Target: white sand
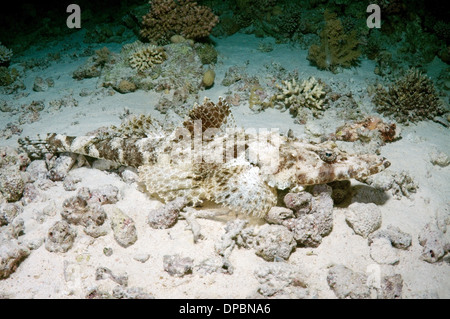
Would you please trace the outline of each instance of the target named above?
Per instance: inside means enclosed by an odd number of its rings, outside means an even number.
[[[163,270],[163,255],[179,253],[182,257],[192,257],[196,264],[207,258],[215,257],[214,244],[224,232],[225,218],[214,220],[199,219],[204,239],[194,245],[192,232],[186,228],[186,220],[181,220],[172,228],[165,230],[151,229],[146,221],[149,210],[162,204],[137,191],[134,184],[126,184],[116,175],[95,169],[79,168],[71,172],[82,178],[80,185],[92,188],[107,184],[116,185],[120,190],[121,200],[116,204],[137,223],[138,241],[128,248],[122,248],[115,241],[111,232],[106,236],[94,239],[84,234],[80,227],[74,246],[66,253],[49,253],[43,245],[32,253],[9,278],[0,281],[0,294],[15,298],[84,298],[89,288],[96,286],[110,292],[116,284],[110,279],[95,281],[95,269],[100,266],[109,268],[116,275],[127,273],[130,287],[136,286],[158,298],[244,298],[254,294],[259,285],[254,274],[256,267],[267,263],[251,250],[234,248],[229,260],[236,269],[232,275],[216,273],[204,275],[195,272],[182,278],[172,277]],[[413,244],[408,250],[398,250],[400,261],[397,265],[379,265],[382,276],[399,273],[403,279],[403,297],[419,297],[427,294],[450,298],[450,265],[446,262],[431,264],[419,259],[422,249],[418,242],[417,235],[424,225],[433,220],[437,208],[450,204],[450,167],[441,168],[430,163],[429,154],[434,148],[450,155],[450,130],[436,123],[426,121],[402,129],[403,139],[382,147],[382,154],[392,163],[391,170],[408,170],[420,187],[410,198],[403,197],[399,200],[391,198],[382,206],[382,228],[393,225],[412,235]],[[34,100],[50,101],[71,93],[79,102],[78,107],[62,109],[55,113],[42,112],[39,122],[24,126],[22,136],[48,132],[80,135],[104,125],[118,124],[125,107],[136,113],[150,113],[159,118],[164,118],[153,108],[161,94],[139,91],[124,95],[117,93],[89,103],[93,96],[82,97],[78,95],[83,87],[94,91],[97,79],[78,81],[72,79],[71,74],[86,58],[70,59],[66,53],[81,52],[85,46],[79,33],[70,38],[71,47],[62,54],[62,60],[43,70],[27,71],[25,82],[29,96],[11,101],[16,105],[26,104]],[[367,86],[366,80],[375,78],[372,62],[363,62],[361,66],[336,75],[328,72],[321,72],[309,64],[306,58],[307,52],[288,44],[275,45],[272,52],[262,53],[257,50],[260,39],[247,35],[237,34],[226,39],[216,39],[220,56],[216,68],[216,83],[212,89],[198,93],[201,101],[205,95],[215,101],[229,89],[220,84],[227,69],[233,65],[242,65],[249,60],[247,71],[251,74],[261,73],[266,63],[277,62],[288,70],[298,69],[300,77],[316,76],[326,81],[340,81],[348,86],[345,91],[363,92]],[[301,267],[307,276],[308,287],[317,290],[318,298],[336,298],[326,281],[329,266],[334,263],[343,264],[355,271],[365,273],[375,262],[370,256],[367,240],[355,234],[345,221],[343,209],[334,208],[334,228],[318,248],[298,248],[290,257],[288,263]],[[22,216],[25,221],[25,233],[28,238],[43,237],[53,223],[61,218],[59,214],[63,200],[75,194],[64,190],[60,181],[45,192],[46,199],[26,205]],[[290,128],[298,135],[304,134],[304,126],[295,123],[290,114],[271,109],[255,115],[244,103],[232,109],[237,124],[247,127],[279,128],[283,133]],[[32,84],[36,76],[55,78],[55,86],[46,92],[32,92]],[[36,219],[37,213],[53,201],[58,209],[54,216],[47,216],[41,224]],[[149,254],[150,258],[143,264],[132,258],[140,254]],[[0,140],[1,145],[16,146],[17,136],[7,140]],[[103,254],[103,247],[111,247],[114,253],[109,258]],[[110,50],[118,52],[121,46],[117,44],[106,44]],[[59,46],[52,46],[38,53],[55,52]],[[0,122],[2,127],[12,120],[2,115]],[[336,123],[330,118],[324,120],[332,128]],[[450,230],[445,235],[450,238]]]

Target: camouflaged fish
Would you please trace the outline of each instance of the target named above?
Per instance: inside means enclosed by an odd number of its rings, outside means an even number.
[[[316,144],[307,143],[281,135],[275,130],[237,129],[232,124],[232,117],[229,105],[220,97],[217,105],[205,97],[204,103],[194,105],[182,125],[172,130],[166,129],[151,117],[143,115],[129,119],[118,128],[114,127],[108,132],[91,136],[74,137],[57,134],[51,134],[33,139],[28,137],[19,140],[21,147],[32,157],[41,157],[47,153],[70,152],[100,159],[110,160],[122,165],[138,168],[140,184],[147,193],[166,202],[184,195],[194,206],[208,200],[227,207],[231,210],[260,217],[264,216],[277,202],[277,190],[293,189],[294,187],[329,183],[334,181],[364,178],[382,171],[391,164],[384,158],[373,154],[359,155],[350,155],[340,150],[331,142]]]

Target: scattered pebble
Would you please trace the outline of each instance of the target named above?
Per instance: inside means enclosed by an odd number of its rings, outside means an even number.
[[[367,276],[361,273],[355,272],[343,265],[334,265],[330,267],[327,277],[327,282],[329,286],[333,291],[339,299],[366,299],[370,298],[370,290],[366,284],[367,280]]]
[[[374,238],[370,247],[370,255],[372,259],[376,262],[380,264],[396,265],[399,261],[399,257],[398,253],[392,246],[390,241],[386,238],[380,238]]]
[[[381,212],[380,208],[376,205],[372,203],[352,203],[346,211],[345,216],[346,220],[349,225],[354,231],[357,234],[365,238],[371,233],[380,228],[382,220]]]
[[[268,261],[287,260],[296,247],[296,242],[293,233],[283,226],[279,225],[271,225],[267,224],[263,225],[257,234],[255,240],[255,245],[256,255],[257,255]]]
[[[135,243],[137,239],[137,233],[135,224],[133,220],[129,216],[124,213],[118,208],[114,206],[106,206],[105,209],[109,220],[110,220],[112,229],[114,234],[114,238],[119,245],[126,248]]]
[[[151,255],[143,253],[145,254],[138,254],[133,257],[133,259],[142,263],[144,263],[151,257],[149,256]]]
[[[154,209],[150,210],[148,217],[148,222],[151,227],[155,229],[166,229],[171,227],[177,222],[180,211],[183,208],[188,204],[186,198],[181,197],[171,201],[159,208]]]
[[[164,270],[172,276],[178,277],[182,277],[188,274],[192,274],[193,264],[193,259],[186,257],[182,258],[177,254],[173,255],[164,255],[163,260],[163,264]]]
[[[48,251],[53,252],[67,252],[72,246],[77,235],[75,230],[65,221],[57,221],[48,231],[47,236],[45,239],[45,247]]]

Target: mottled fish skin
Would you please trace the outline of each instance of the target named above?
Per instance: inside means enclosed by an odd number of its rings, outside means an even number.
[[[138,168],[140,185],[151,195],[155,195],[166,201],[185,196],[192,205],[200,204],[206,200],[211,200],[234,211],[261,217],[277,203],[277,191],[302,186],[328,183],[341,180],[360,179],[380,172],[391,165],[386,159],[375,154],[351,155],[341,151],[333,143],[312,144],[280,135],[277,130],[266,131],[244,130],[229,127],[228,124],[233,122],[230,107],[221,97],[216,104],[205,98],[203,104],[194,106],[181,126],[171,132],[158,129],[156,134],[144,134],[148,137],[128,137],[113,135],[72,137],[59,134],[49,134],[32,139],[28,137],[19,140],[19,144],[32,158],[43,157],[47,153],[59,153],[68,152],[113,161],[121,165]]]
[[[385,158],[374,154],[350,155],[340,150],[334,145],[329,143],[319,144],[311,144],[287,138],[276,133],[270,133],[272,136],[266,140],[277,141],[272,147],[251,142],[258,140],[246,134],[247,144],[245,148],[247,154],[253,151],[256,155],[262,148],[264,156],[260,156],[254,160],[249,160],[254,165],[259,167],[263,179],[272,187],[280,189],[290,188],[299,185],[309,185],[324,184],[339,180],[360,179],[380,172],[391,165]],[[125,166],[130,166],[138,168],[145,165],[154,165],[161,158],[163,153],[169,154],[168,149],[174,149],[176,144],[168,135],[166,140],[159,138],[126,138],[116,137],[101,139],[95,136],[84,136],[76,137],[57,134],[49,134],[43,137],[32,139],[28,137],[19,140],[19,144],[33,158],[43,157],[44,153],[57,153],[68,152],[96,158],[109,160]],[[224,138],[220,135],[212,144]]]

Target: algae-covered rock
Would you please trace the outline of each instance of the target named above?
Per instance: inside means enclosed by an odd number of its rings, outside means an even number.
[[[114,206],[105,206],[105,210],[109,219],[110,219],[112,229],[114,234],[114,238],[119,245],[126,248],[135,243],[137,239],[137,233],[135,224],[133,220],[127,215],[118,208]]]
[[[210,69],[208,69],[204,74],[202,80],[202,84],[207,88],[211,87],[214,83],[215,78],[215,74],[214,70]]]
[[[72,246],[77,235],[75,230],[65,221],[57,221],[48,231],[47,237],[45,239],[45,247],[48,251],[53,252],[59,252],[63,253],[68,251]]]

